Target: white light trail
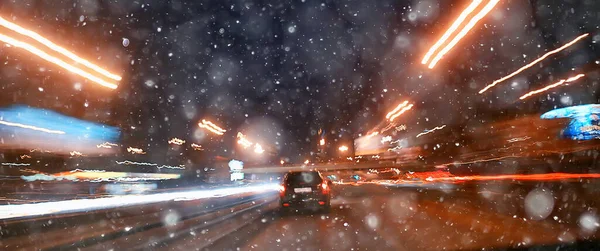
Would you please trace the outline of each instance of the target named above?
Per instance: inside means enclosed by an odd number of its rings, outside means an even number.
[[[413,107],[413,104],[411,104],[403,108],[397,113],[393,115],[389,118],[390,122],[394,121],[395,119],[404,113],[409,110]]]
[[[115,147],[119,145],[113,143],[107,142],[103,142],[105,143],[99,144],[95,147],[100,148],[105,148],[110,149],[114,146]]]
[[[198,126],[202,128],[204,128],[218,135],[222,135],[227,131],[225,130],[211,122],[203,119],[201,123],[198,123]]]
[[[47,133],[56,134],[65,134],[65,132],[64,131],[54,130],[44,128],[28,125],[17,123],[10,122],[2,120],[0,120],[0,124],[6,125],[9,126],[17,127],[39,131]]]
[[[268,184],[252,185],[235,187],[177,192],[168,192],[152,194],[115,196],[111,197],[87,199],[79,199],[60,201],[33,203],[14,205],[4,205],[0,206],[0,219],[7,219],[29,217],[36,217],[53,214],[58,214],[78,212],[88,212],[98,210],[141,205],[173,201],[182,201],[195,200],[224,197],[233,195],[253,193],[267,193],[279,191],[279,184],[270,183]]]
[[[129,153],[136,154],[146,154],[146,152],[145,152],[141,149],[140,148],[128,147],[127,150]]]
[[[441,125],[443,126],[436,127],[430,130],[426,130],[423,132],[418,134],[416,137],[418,137],[428,134],[437,130],[440,130],[446,127],[446,125]]]
[[[186,141],[178,138],[173,138],[168,141],[169,144],[178,145],[183,145],[185,142]]]

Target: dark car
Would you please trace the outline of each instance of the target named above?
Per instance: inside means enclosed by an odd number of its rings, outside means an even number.
[[[303,209],[317,209],[326,212],[330,211],[331,186],[331,182],[323,178],[323,176],[317,171],[302,171],[298,172],[290,172],[285,175],[282,185],[280,187],[280,205],[283,211]]]

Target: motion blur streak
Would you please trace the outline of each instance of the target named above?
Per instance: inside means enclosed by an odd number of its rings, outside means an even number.
[[[209,190],[201,190],[178,192],[169,192],[153,194],[139,195],[129,195],[90,199],[80,199],[61,201],[26,204],[14,205],[6,205],[0,206],[0,219],[4,219],[41,216],[45,215],[67,213],[80,212],[129,206],[172,201],[195,200],[217,197],[222,197],[239,194],[250,193],[265,193],[278,191],[280,184],[263,184],[259,185],[252,185],[237,187],[213,189]]]
[[[113,143],[107,142],[103,142],[105,143],[99,144],[95,147],[100,148],[106,148],[111,149],[114,145],[115,147],[119,145]]]
[[[442,129],[446,127],[446,125],[441,125],[443,126],[436,127],[430,130],[426,130],[423,132],[418,134],[416,137],[418,137],[428,134],[437,130],[438,130]]]
[[[201,151],[203,150],[201,145],[195,143],[191,143],[191,146],[194,150]]]
[[[0,120],[0,124],[6,125],[9,126],[18,127],[26,129],[30,129],[32,130],[44,132],[54,134],[65,134],[65,132],[64,131],[54,130],[47,129],[24,124],[8,122],[6,121]]]
[[[408,103],[408,101],[404,101],[404,102],[400,104],[394,109],[386,115],[386,119],[388,119],[402,108],[406,106]]]
[[[186,141],[178,138],[173,138],[169,140],[168,143],[170,144],[179,145],[183,145],[185,142]]]
[[[0,34],[0,41],[4,42],[13,46],[21,48],[30,52],[49,62],[53,63],[67,70],[83,77],[91,81],[114,90],[118,87],[116,84],[107,82],[102,79],[95,76],[81,69],[67,63],[57,58],[52,56],[41,50],[29,44],[17,40],[7,36],[3,34]]]
[[[413,107],[413,104],[411,104],[403,108],[397,113],[390,117],[390,122],[394,121],[395,119],[404,113],[409,110]]]
[[[576,43],[580,40],[588,36],[589,34],[590,33],[586,33],[576,38],[570,42],[560,47],[545,54],[541,57],[526,65],[522,67],[516,71],[502,78],[495,81],[478,92],[481,94],[489,89],[502,82],[510,78],[531,67],[535,65],[551,55],[559,52],[567,48]]]
[[[463,28],[450,43],[445,46],[434,58],[429,65],[428,68],[433,69],[438,62],[445,55],[470,31],[473,27],[493,9],[500,0],[490,0],[490,2],[486,5],[484,7],[480,12],[471,19],[467,25],[463,27]]]
[[[203,119],[201,123],[198,123],[199,127],[204,128],[218,135],[222,135],[227,131],[225,130],[211,122]]]
[[[79,57],[66,49],[55,44],[37,33],[31,31],[0,17],[0,25],[5,27],[18,33],[31,38],[43,44],[49,48],[57,52],[62,54],[78,63],[83,65],[105,76],[114,80],[120,81],[122,79],[120,76],[113,74],[102,68],[84,59]]]
[[[450,37],[459,27],[472,12],[481,4],[482,0],[474,0],[459,16],[451,26],[436,43],[432,46],[424,57],[421,63],[426,65],[429,61],[429,60],[433,53],[437,51],[442,44],[446,42]]]
[[[84,155],[80,152],[76,151],[71,151],[70,154],[72,156],[82,156]]]
[[[253,143],[248,140],[245,135],[240,132],[239,131],[237,135],[238,139],[237,143],[241,145],[245,148],[251,147]]]
[[[482,176],[478,175],[470,176],[464,176],[442,177],[429,177],[425,179],[428,181],[479,181],[502,180],[513,180],[534,181],[557,180],[575,179],[586,178],[600,178],[600,173],[586,173],[582,174],[566,173],[546,173],[544,174],[520,174],[504,175]]]
[[[140,148],[128,147],[127,150],[129,153],[136,154],[145,154],[145,152],[141,149]]]
[[[1,165],[6,166],[30,166],[30,164],[26,163],[1,163]]]
[[[569,83],[577,80],[586,75],[583,74],[579,74],[575,76],[567,79],[563,79],[558,82],[554,84],[549,85],[541,89],[540,89],[533,91],[530,92],[520,97],[519,99],[523,100],[524,99],[531,96],[548,90],[559,86],[564,84],[565,83]]]

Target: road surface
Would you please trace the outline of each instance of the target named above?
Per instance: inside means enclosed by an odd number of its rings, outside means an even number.
[[[332,211],[328,214],[304,213],[289,215],[270,214],[216,242],[209,250],[435,250],[480,249],[486,247],[500,248],[563,243],[578,240],[597,239],[598,218],[594,211],[600,201],[595,193],[599,184],[598,180],[575,180],[571,182],[562,181],[550,182],[523,182],[501,181],[449,184],[417,184],[401,187],[392,187],[374,184],[355,185],[340,185],[336,187]],[[173,245],[168,249],[177,250],[177,245]]]

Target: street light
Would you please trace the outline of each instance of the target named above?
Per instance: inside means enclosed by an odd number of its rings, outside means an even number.
[[[349,148],[345,145],[340,146],[338,149],[340,150],[338,151],[345,152],[349,150]]]
[[[321,140],[320,138],[319,144],[322,146],[326,145],[325,144],[325,140],[323,137]]]

